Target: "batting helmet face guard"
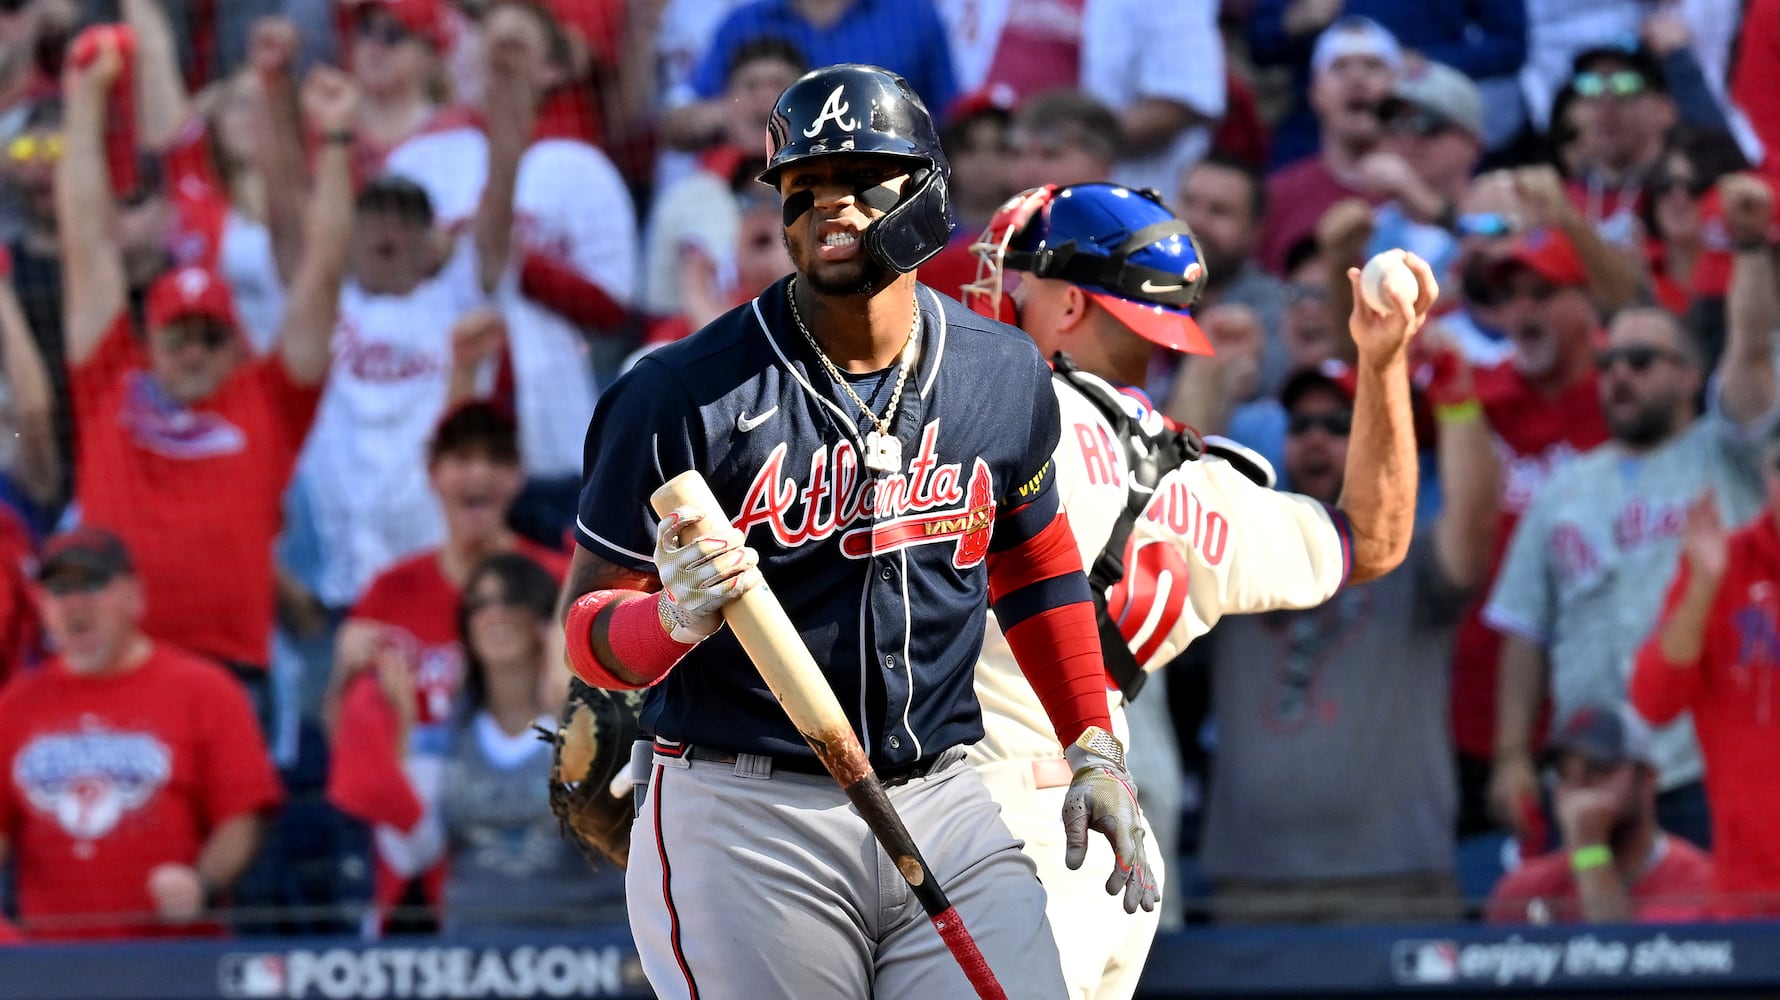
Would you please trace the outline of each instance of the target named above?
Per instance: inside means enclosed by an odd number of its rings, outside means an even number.
[[[867,228],[864,238],[865,250],[877,261],[899,273],[911,272],[946,245],[952,230],[948,183],[949,170],[930,111],[902,77],[878,67],[860,64],[843,64],[813,70],[781,93],[768,124],[768,164],[757,179],[777,188],[782,170],[804,159],[837,154],[887,156],[907,161],[910,179],[899,200],[888,206],[872,205],[888,213]],[[787,224],[803,214],[787,204]]]
[[[1176,351],[1209,355],[1215,352],[1189,311],[1208,281],[1200,247],[1185,222],[1176,217],[1155,194],[1106,183],[1091,183],[1065,187],[1047,186],[1024,191],[1003,204],[972,248],[978,259],[977,280],[965,289],[965,303],[981,314],[1008,321],[1013,312],[1007,296],[1009,272],[1022,272],[1075,284],[1126,326],[1145,339]]]

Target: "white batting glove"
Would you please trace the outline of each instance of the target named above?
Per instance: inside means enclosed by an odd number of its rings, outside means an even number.
[[[1064,752],[1074,772],[1062,809],[1066,838],[1066,865],[1072,870],[1079,869],[1086,859],[1089,828],[1105,834],[1113,848],[1116,864],[1105,886],[1108,895],[1124,894],[1123,905],[1129,914],[1141,907],[1152,912],[1159,901],[1159,890],[1145,855],[1145,833],[1141,823],[1135,783],[1125,766],[1123,747],[1113,735],[1098,727],[1092,727]]]
[[[764,583],[758,569],[758,554],[745,544],[742,533],[725,522],[703,538],[681,545],[681,529],[703,521],[703,516],[691,507],[680,507],[663,518],[658,528],[654,559],[663,587],[663,598],[657,602],[662,623],[674,640],[692,645],[715,633],[723,625],[722,606]]]

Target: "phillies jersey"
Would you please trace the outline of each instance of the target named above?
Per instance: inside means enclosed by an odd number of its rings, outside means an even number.
[[[827,678],[876,767],[894,771],[983,735],[971,677],[984,630],[988,551],[1016,545],[1055,519],[1058,503],[1049,461],[1060,426],[1048,368],[1027,336],[918,285],[920,348],[892,422],[904,459],[901,472],[869,471],[863,459],[865,422],[791,317],[783,278],[751,303],[731,311],[698,333],[646,355],[601,398],[589,428],[577,533],[580,545],[614,563],[651,573],[657,521],[648,497],[669,478],[692,468],[703,474],[720,504],[760,557],[760,569]],[[696,645],[647,697],[643,725],[659,737],[734,751],[814,757],[729,630]],[[891,391],[885,386],[871,405],[882,408]]]
[[[1331,597],[1351,573],[1351,528],[1344,512],[1309,498],[1261,487],[1221,458],[1208,456],[1182,465],[1162,477],[1122,553],[1126,576],[1109,593],[1108,608],[1141,665],[1158,670],[1226,614],[1316,606]],[[1059,498],[1069,517],[1085,565],[1092,565],[1105,547],[1132,487],[1124,443],[1104,413],[1080,390],[1060,377],[1052,380],[1061,418],[1061,437],[1052,457]],[[976,680],[988,736],[970,751],[973,763],[1006,759],[1055,758],[1062,753],[1045,711],[992,618]],[[1119,402],[1149,435],[1162,432],[1164,419],[1147,403],[1083,372],[1073,376]]]

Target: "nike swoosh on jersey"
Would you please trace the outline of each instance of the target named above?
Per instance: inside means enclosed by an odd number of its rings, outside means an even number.
[[[1177,291],[1185,286],[1181,283],[1173,283],[1161,285],[1157,285],[1148,279],[1144,279],[1140,285],[1140,290],[1151,293],[1164,293]]]
[[[746,433],[758,427],[778,411],[779,407],[775,406],[753,417],[749,417],[745,411],[739,414],[736,421],[737,430]]]

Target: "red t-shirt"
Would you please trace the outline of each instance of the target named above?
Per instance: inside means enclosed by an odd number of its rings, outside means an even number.
[[[194,863],[207,836],[227,819],[279,806],[283,793],[244,690],[236,680],[214,663],[157,643],[140,667],[117,676],[85,677],[69,672],[57,657],[0,690],[0,826],[16,863],[19,908],[23,922],[119,914],[116,924],[42,929],[45,937],[155,936],[193,933],[193,929],[130,924],[155,910],[146,885],[150,870],[165,862]]]
[[[1546,397],[1533,390],[1509,361],[1475,372],[1478,393],[1496,440],[1497,453],[1502,465],[1503,492],[1489,574],[1493,580],[1517,523],[1537,491],[1559,466],[1610,437],[1601,411],[1595,373],[1591,369],[1557,397]],[[1500,634],[1482,623],[1481,611],[1490,590],[1484,586],[1461,623],[1455,643],[1452,688],[1454,742],[1463,753],[1489,760],[1494,748]]]
[[[1780,534],[1771,511],[1763,514],[1728,540],[1729,561],[1708,616],[1700,657],[1691,667],[1671,664],[1661,652],[1660,638],[1691,579],[1691,567],[1683,556],[1660,618],[1636,658],[1631,681],[1631,702],[1650,722],[1661,725],[1690,710],[1705,764],[1719,886],[1727,908],[1736,914],[1780,916],[1780,798],[1773,780],[1780,771],[1780,597]],[[1768,897],[1760,907],[1749,900],[1756,893]]]
[[[349,617],[376,622],[384,626],[388,640],[402,645],[419,670],[416,679],[417,724],[426,725],[446,720],[463,679],[463,655],[458,635],[459,590],[441,571],[437,550],[430,550],[401,561],[374,578]],[[519,537],[515,550],[539,563],[560,582],[566,574],[568,562],[564,555]]]
[[[132,552],[148,600],[143,629],[156,638],[229,662],[264,665],[268,660],[274,609],[272,546],[281,526],[281,498],[319,401],[321,386],[296,385],[276,353],[240,365],[210,398],[189,409],[168,402],[148,373],[145,355],[127,316],[121,313],[92,357],[71,367],[70,386],[78,431],[77,496],[83,521],[119,533]]]
[[[1682,838],[1666,834],[1658,847],[1659,858],[1629,889],[1633,904],[1633,920],[1641,923],[1697,921],[1711,916],[1713,858]],[[1579,898],[1567,851],[1556,851],[1531,860],[1499,881],[1486,906],[1485,921],[1494,924],[1529,924],[1528,908],[1535,900],[1544,904],[1553,922],[1568,923],[1580,922]]]
[[[1281,168],[1266,178],[1267,210],[1263,219],[1261,244],[1256,258],[1265,269],[1276,275],[1283,275],[1288,254],[1294,245],[1308,237],[1314,237],[1317,224],[1328,209],[1346,198],[1361,198],[1376,205],[1379,200],[1341,183],[1320,155],[1312,155]]]

